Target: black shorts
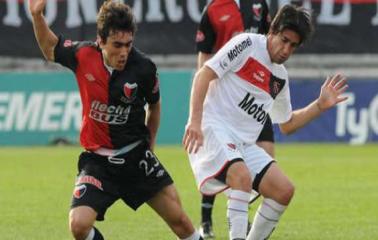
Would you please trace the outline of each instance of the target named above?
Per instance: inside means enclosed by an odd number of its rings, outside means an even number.
[[[274,143],[274,135],[272,122],[270,117],[268,114],[268,117],[265,123],[261,132],[256,141],[258,142],[265,141],[271,142]]]
[[[118,156],[113,159],[90,152],[84,152],[80,154],[78,165],[79,174],[78,174],[73,194],[71,208],[82,206],[88,206],[94,209],[98,213],[97,220],[104,220],[104,216],[107,209],[117,200],[121,199],[130,207],[135,210],[145,202],[151,198],[165,187],[172,184],[173,181],[169,174],[151,150],[149,150],[149,145],[145,142],[143,142],[128,153]]]

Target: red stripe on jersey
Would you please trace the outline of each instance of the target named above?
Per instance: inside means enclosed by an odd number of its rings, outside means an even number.
[[[223,0],[219,0],[221,1],[216,1],[211,4],[208,9],[208,13],[210,20],[215,32],[217,33],[216,42],[213,50],[216,52],[230,39],[234,36],[239,33],[244,32],[244,26],[241,14],[239,10],[238,6],[235,1]]]
[[[269,94],[270,94],[270,90],[269,85],[271,77],[271,71],[268,69],[263,65],[256,60],[252,58],[249,58],[245,64],[243,66],[236,74],[242,79],[263,90]]]
[[[100,147],[113,148],[109,133],[109,127],[107,123],[103,123],[90,118],[92,103],[95,101],[107,104],[108,102],[108,94],[110,73],[105,68],[103,64],[103,59],[100,51],[99,51],[93,47],[84,47],[79,49],[76,55],[79,64],[76,70],[76,76],[78,83],[83,106],[82,118],[83,118],[80,135],[80,142],[83,147],[88,150],[95,150]]]

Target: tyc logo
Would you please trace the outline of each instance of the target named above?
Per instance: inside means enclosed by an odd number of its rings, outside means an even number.
[[[346,102],[337,105],[336,133],[336,136],[343,137],[347,135],[351,135],[350,144],[362,144],[366,142],[369,138],[371,134],[378,135],[378,94],[373,98],[367,108],[363,108],[357,109],[354,105],[356,101],[356,97],[354,93],[347,93],[348,99]]]

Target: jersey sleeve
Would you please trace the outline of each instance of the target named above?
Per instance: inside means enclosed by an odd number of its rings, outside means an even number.
[[[232,38],[230,41],[229,41],[210,59],[204,64],[210,68],[217,74],[218,78],[222,78],[227,72],[231,71],[235,71],[241,67],[243,63],[247,60],[253,48],[253,44],[252,35],[254,34],[246,33],[242,33]]]
[[[264,0],[262,2],[263,7],[262,18],[261,28],[259,29],[259,33],[262,34],[267,34],[269,31],[270,26],[271,22],[271,18],[269,10],[269,7],[266,1]]]
[[[197,30],[196,37],[196,48],[197,52],[201,52],[208,53],[208,54],[212,53],[214,45],[215,45],[216,38],[216,34],[210,20],[210,18],[208,14],[208,7],[205,7],[201,17],[200,23]]]
[[[290,91],[288,81],[287,81],[284,87],[280,93],[279,93],[274,101],[272,111],[271,109],[270,115],[273,123],[284,123],[290,120],[292,113],[292,108],[290,95]]]
[[[57,39],[59,39],[57,45],[55,46],[54,53],[55,62],[56,62],[74,71],[76,70],[77,64],[76,52],[78,48],[78,42],[74,42],[68,39],[65,39],[62,35]]]
[[[156,66],[153,62],[150,62],[150,66],[147,71],[145,76],[146,86],[145,98],[148,104],[154,104],[158,102],[160,98],[160,84],[159,77]]]

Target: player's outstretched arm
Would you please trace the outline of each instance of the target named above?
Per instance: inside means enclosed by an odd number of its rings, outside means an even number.
[[[29,0],[29,9],[31,13],[33,21],[33,27],[36,39],[41,50],[45,58],[50,61],[54,61],[54,49],[58,41],[57,37],[51,30],[48,26],[43,15],[43,11],[45,7],[47,0]]]
[[[320,94],[318,98],[307,106],[301,109],[293,111],[291,119],[287,122],[280,125],[280,129],[282,133],[286,134],[290,134],[294,132],[298,129],[302,127],[317,117],[323,112],[331,108],[341,102],[345,101],[348,98],[342,95],[346,90],[348,86],[346,83],[346,77],[340,74],[336,74],[336,75],[328,77],[322,86]]]

